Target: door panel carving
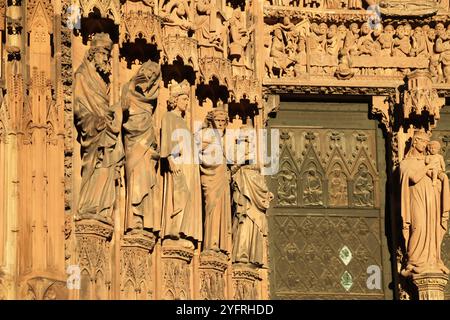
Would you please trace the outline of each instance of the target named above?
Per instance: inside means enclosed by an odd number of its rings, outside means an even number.
[[[385,174],[384,141],[375,122],[367,118],[367,106],[346,104],[322,104],[286,102],[282,104],[276,119],[272,119],[270,127],[280,129],[280,171],[267,179],[275,195],[275,199],[269,213],[270,239],[269,249],[272,273],[271,286],[272,299],[350,299],[357,298],[384,299],[393,294],[386,288],[391,280],[391,273],[384,229],[384,192]],[[375,289],[367,283],[369,275],[367,271],[370,266],[379,266],[382,286]]]

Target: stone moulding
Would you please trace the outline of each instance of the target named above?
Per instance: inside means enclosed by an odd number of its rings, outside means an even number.
[[[413,275],[412,280],[418,290],[419,300],[444,300],[444,293],[448,280],[448,275],[438,273],[436,274],[429,274]]]
[[[76,221],[75,226],[75,233],[81,235],[95,235],[103,237],[107,239],[111,238],[112,234],[113,234],[113,230],[112,226],[96,220],[92,220],[91,219],[87,220],[84,220]]]
[[[228,263],[227,264],[228,258],[226,255],[220,253],[205,251],[207,252],[203,252],[200,256],[200,268],[203,269],[212,269],[219,272],[223,272],[227,269]]]
[[[187,262],[188,263],[191,261],[194,255],[193,250],[179,247],[166,246],[165,248],[163,245],[162,252],[162,258],[170,258],[179,259]]]
[[[122,247],[139,248],[150,251],[153,250],[154,246],[155,246],[156,240],[155,236],[151,233],[146,232],[144,233],[126,234],[123,238]]]
[[[233,279],[245,280],[254,281],[261,280],[259,273],[253,268],[249,267],[245,265],[244,265],[237,264],[233,265],[233,272],[232,270]]]

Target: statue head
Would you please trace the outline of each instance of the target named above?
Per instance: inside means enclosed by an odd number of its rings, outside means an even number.
[[[350,26],[350,31],[355,34],[358,34],[359,32],[359,28],[357,23],[352,23]]]
[[[412,144],[413,149],[414,149],[419,152],[422,153],[425,151],[427,145],[430,140],[430,138],[429,134],[424,131],[420,130],[414,133]]]
[[[427,150],[429,154],[434,155],[439,154],[441,149],[441,145],[439,141],[435,140],[431,141],[430,141],[427,146]]]
[[[228,112],[226,109],[225,105],[221,102],[219,102],[217,107],[215,108],[211,111],[209,111],[206,117],[207,125],[207,127],[212,128],[216,127],[214,128],[221,130],[225,130],[229,120],[228,116]]]
[[[161,78],[161,70],[159,64],[152,61],[147,61],[140,67],[136,74],[134,78],[134,82],[136,86],[140,88],[144,94],[150,90],[150,89],[157,80]]]
[[[364,23],[361,28],[361,31],[362,35],[366,35],[370,34],[371,30],[370,25],[368,23]]]
[[[327,37],[330,38],[334,38],[332,37],[336,36],[337,32],[337,26],[334,24],[332,25],[328,28]]]
[[[395,30],[393,26],[392,25],[388,25],[385,27],[385,31],[387,34],[391,34],[391,35],[395,34]]]
[[[92,62],[93,62],[95,66],[97,71],[103,76],[108,76],[111,72],[111,64],[110,60],[113,43],[107,33],[99,33],[94,35],[91,42],[91,46],[88,51],[87,55],[87,59]]]
[[[168,106],[169,110],[179,109],[181,112],[185,112],[187,110],[189,103],[190,84],[187,80],[183,80],[180,84],[173,79],[169,86],[170,96],[168,102]]]
[[[405,29],[403,25],[399,25],[397,28],[396,34],[399,39],[403,39],[405,35]]]

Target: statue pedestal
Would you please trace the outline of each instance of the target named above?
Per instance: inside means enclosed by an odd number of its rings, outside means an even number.
[[[156,239],[153,233],[152,233],[141,230],[126,234],[122,239],[121,252],[121,273],[120,277],[121,289],[121,299],[132,300],[149,300],[153,298],[153,294],[152,289],[153,285],[152,280],[151,273],[151,253],[155,245]]]
[[[232,299],[239,300],[256,300],[260,299],[259,291],[261,278],[259,274],[259,269],[250,264],[242,264],[238,263],[233,265],[232,273],[233,287],[233,295]]]
[[[166,246],[162,245],[162,254],[161,258],[162,264],[162,299],[167,300],[187,300],[192,299],[191,288],[192,262],[191,262],[194,255],[194,250],[178,246]]]
[[[426,273],[428,274],[413,275],[412,280],[414,284],[418,290],[418,296],[419,300],[444,300],[444,293],[445,287],[448,281],[448,275],[443,274],[439,273]]]
[[[75,299],[88,300],[110,299],[111,283],[111,273],[110,266],[111,256],[110,241],[113,233],[113,229],[112,225],[106,223],[95,219],[83,219],[75,222],[76,250],[76,263],[80,270],[80,287],[79,296]]]
[[[200,267],[199,265],[201,287],[200,292],[201,299],[210,300],[225,300],[225,289],[226,285],[225,278],[225,272],[227,268],[228,264],[228,256],[220,252],[206,251],[201,253],[200,258]]]

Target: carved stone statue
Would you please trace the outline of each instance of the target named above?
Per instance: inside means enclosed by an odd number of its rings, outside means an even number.
[[[322,182],[317,172],[315,167],[311,167],[306,173],[305,177],[304,184],[303,198],[305,205],[322,205],[323,203],[322,199],[321,199],[323,191],[322,188]]]
[[[233,244],[232,261],[235,263],[250,263],[261,267],[264,263],[263,254],[265,245],[264,238],[267,234],[267,219],[264,212],[269,208],[270,203],[274,196],[268,189],[263,176],[256,165],[252,165],[247,162],[242,165],[235,166],[233,177],[233,195],[234,207],[233,230]]]
[[[223,56],[223,44],[224,40],[221,31],[222,25],[218,26],[216,22],[216,12],[211,0],[201,0],[196,3],[195,30],[197,37],[199,47],[200,45],[201,56]]]
[[[231,238],[231,215],[230,192],[230,174],[228,168],[224,150],[225,144],[225,131],[228,120],[228,114],[226,110],[220,107],[208,113],[206,120],[205,127],[200,131],[198,136],[201,144],[200,150],[200,162],[201,182],[203,193],[203,201],[205,210],[203,250],[230,252]]]
[[[353,197],[354,197],[355,206],[360,207],[370,207],[374,205],[373,198],[374,186],[372,177],[368,171],[367,167],[364,165],[360,165],[354,185]]]
[[[90,47],[79,68],[75,73],[74,96],[74,106],[75,124],[79,134],[82,162],[81,176],[82,180],[78,208],[78,214],[80,218],[93,218],[112,222],[111,217],[116,197],[116,182],[120,177],[118,169],[124,156],[120,135],[122,118],[120,104],[111,106],[109,102],[109,76],[111,71],[110,56],[113,43],[107,34],[101,33],[94,36]]]
[[[426,165],[425,158],[427,145],[430,139],[428,134],[418,130],[413,137],[411,149],[400,164],[401,194],[401,213],[404,239],[407,256],[407,264],[402,273],[405,277],[411,274],[436,273],[450,273],[441,258],[441,244],[447,227],[450,204],[449,182],[445,173],[439,172],[439,183],[433,185],[432,171],[439,165],[433,161]]]
[[[186,0],[171,0],[163,7],[161,11],[161,15],[164,21],[165,29],[168,35],[175,35],[186,36],[188,35],[188,31],[193,29],[193,23],[192,14],[190,9]]]
[[[235,8],[233,14],[229,22],[229,37],[230,35],[229,53],[232,60],[238,64],[242,64],[244,63],[243,59],[246,48],[250,40],[250,34],[253,28],[249,30],[246,28],[244,22],[240,8]]]
[[[126,192],[125,231],[132,229],[149,229],[153,231],[159,231],[159,219],[155,219],[159,211],[158,203],[155,192],[156,180],[157,180],[155,167],[159,158],[152,116],[159,90],[159,83],[161,79],[161,73],[160,66],[156,63],[150,61],[143,64],[134,77],[123,87],[122,104],[125,117],[127,121],[123,124],[126,160],[125,164],[126,182]]]
[[[161,157],[164,161],[162,170],[164,174],[163,211],[162,222],[162,238],[168,239],[165,243],[170,243],[176,240],[176,245],[180,245],[193,249],[193,241],[202,241],[202,211],[197,209],[201,207],[200,181],[198,161],[195,157],[193,136],[184,118],[189,102],[189,83],[185,80],[180,84],[173,82],[170,87],[170,97],[168,103],[169,112],[164,113],[161,124]]]

